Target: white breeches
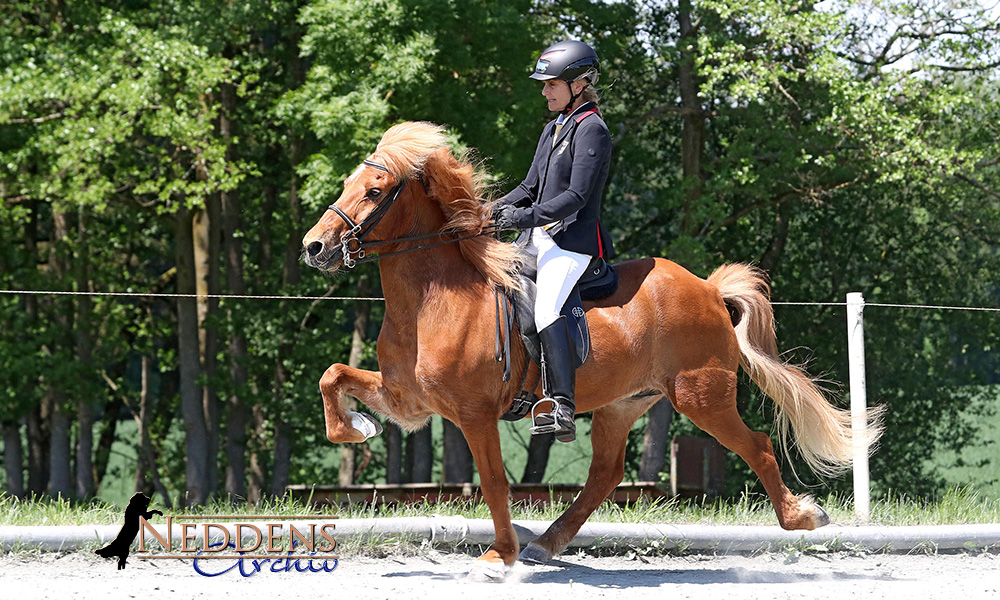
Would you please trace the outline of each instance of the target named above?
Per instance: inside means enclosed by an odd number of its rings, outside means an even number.
[[[537,273],[536,280],[537,290],[534,309],[535,328],[540,331],[557,320],[561,313],[562,308],[576,283],[584,273],[591,259],[590,256],[562,249],[553,240],[547,231],[539,227],[532,229],[531,241],[528,245],[528,252],[536,258]]]

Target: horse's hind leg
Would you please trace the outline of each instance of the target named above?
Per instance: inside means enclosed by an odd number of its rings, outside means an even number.
[[[594,411],[590,436],[593,448],[593,455],[587,481],[582,491],[570,508],[557,519],[540,537],[529,543],[520,555],[520,559],[527,562],[545,562],[565,548],[590,516],[623,479],[626,443],[628,434],[633,424],[660,396],[652,396],[636,399],[622,399]]]
[[[687,416],[700,428],[710,434],[726,447],[742,457],[759,477],[774,507],[780,525],[785,529],[802,529],[811,530],[829,523],[828,515],[808,497],[799,497],[792,494],[782,481],[770,439],[766,434],[750,430],[739,415],[736,405],[736,372],[718,368],[704,368],[682,372],[675,378],[674,404],[677,411]]]

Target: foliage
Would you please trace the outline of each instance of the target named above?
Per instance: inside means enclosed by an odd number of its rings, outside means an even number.
[[[538,130],[549,116],[527,74],[542,47],[567,35],[593,43],[602,58],[602,110],[616,143],[603,209],[621,257],[667,256],[703,276],[723,261],[757,262],[770,272],[775,300],[841,302],[848,291],[862,290],[869,303],[997,306],[997,237],[1000,228],[999,25],[974,1],[867,0],[863,2],[578,0],[327,0],[64,3],[1,2],[0,45],[0,231],[0,281],[4,289],[132,291],[174,291],[178,211],[208,212],[222,194],[238,194],[242,209],[235,235],[241,240],[246,289],[250,294],[352,295],[366,269],[329,279],[295,268],[299,238],[391,123],[417,119],[446,123],[458,145],[477,150],[499,193],[515,185],[529,164]],[[171,495],[183,493],[185,452],[178,413],[178,311],[173,301],[96,296],[89,308],[63,297],[0,297],[0,420],[23,427],[28,416],[51,411],[50,390],[58,389],[68,410],[81,399],[125,419],[139,407],[141,356],[155,358],[153,439]],[[999,324],[994,313],[948,312],[868,307],[869,401],[887,406],[888,431],[872,467],[880,493],[899,488],[928,495],[942,486],[931,454],[978,442],[977,416],[996,402]],[[258,413],[245,449],[268,469],[278,438],[292,440],[291,481],[329,481],[335,476],[315,384],[331,362],[347,362],[355,306],[332,301],[224,301],[203,323],[222,340],[212,357],[220,367],[201,378],[222,400],[235,396]],[[778,306],[779,345],[834,383],[847,380],[843,308]],[[750,426],[766,430],[772,421],[757,390],[741,379],[739,403]],[[239,332],[247,339],[246,384],[235,383],[226,341]],[[363,365],[375,369],[374,342],[383,307],[374,303]],[[756,478],[734,459],[728,488],[735,494]],[[843,491],[847,482],[817,482],[791,457],[784,457],[804,483]],[[381,478],[385,461],[380,444],[363,481]],[[628,445],[629,473],[635,472],[640,435],[637,429]],[[90,362],[77,359],[87,338],[93,346]],[[833,384],[830,397],[842,403],[846,389]],[[211,258],[223,273],[229,264],[221,253]],[[674,419],[674,432],[687,432],[685,419]]]

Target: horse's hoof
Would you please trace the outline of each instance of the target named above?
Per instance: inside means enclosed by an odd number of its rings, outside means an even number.
[[[360,432],[364,435],[366,440],[382,433],[383,429],[380,423],[369,415],[358,412],[347,411],[347,414],[350,416],[352,428]]]
[[[815,517],[816,527],[822,527],[829,524],[831,520],[827,512],[823,508],[818,505],[815,506],[816,513]]]
[[[545,564],[551,557],[550,553],[537,544],[529,543],[519,555],[518,559],[523,562],[531,564]]]
[[[467,580],[473,582],[488,583],[503,582],[507,569],[505,565],[502,561],[495,562],[483,560],[477,560],[474,564],[467,576]]]

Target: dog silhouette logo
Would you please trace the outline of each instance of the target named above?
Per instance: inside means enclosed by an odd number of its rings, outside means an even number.
[[[146,511],[150,502],[150,498],[141,493],[137,492],[131,498],[124,514],[124,522],[115,539],[105,547],[95,550],[96,554],[104,558],[118,557],[118,570],[124,569],[131,545],[138,534],[140,527],[140,517],[149,520],[154,514],[164,516],[159,510]]]

